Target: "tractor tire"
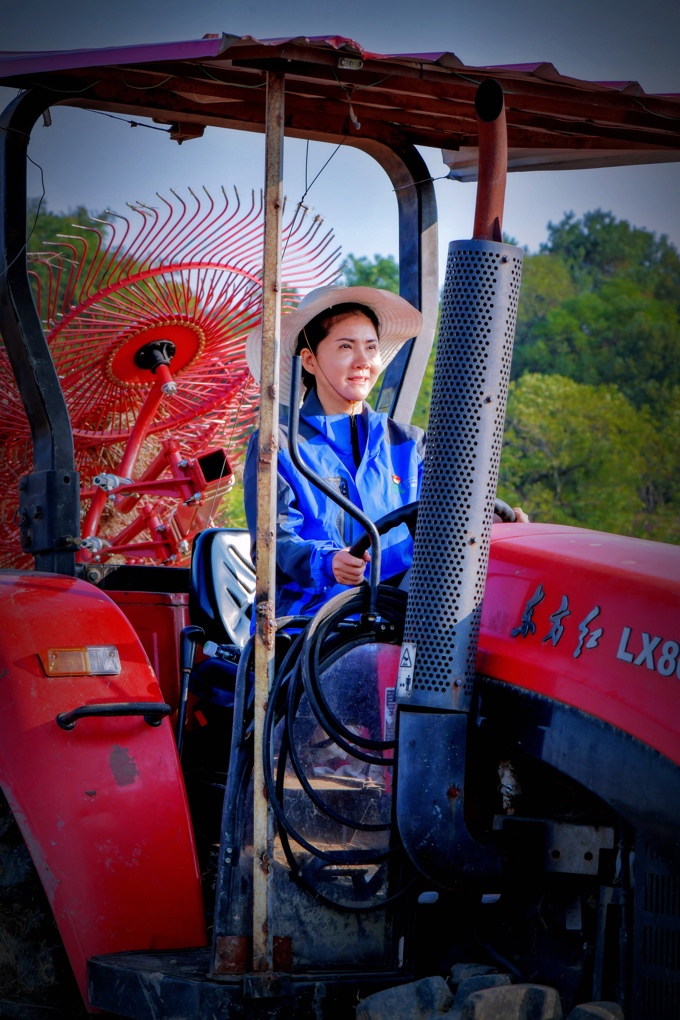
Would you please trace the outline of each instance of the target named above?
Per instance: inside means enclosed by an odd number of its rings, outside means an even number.
[[[7,801],[0,790],[0,1017],[28,1019],[79,1020],[88,1016],[45,893],[30,855]]]

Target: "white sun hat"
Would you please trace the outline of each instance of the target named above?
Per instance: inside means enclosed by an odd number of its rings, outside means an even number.
[[[364,305],[373,311],[378,321],[379,346],[383,370],[407,340],[418,336],[422,328],[422,314],[403,298],[391,291],[365,286],[324,286],[311,291],[302,298],[297,308],[281,317],[280,356],[280,393],[282,403],[288,404],[290,389],[291,357],[295,353],[299,332],[320,313],[340,304],[353,303]],[[249,368],[256,381],[260,382],[261,364],[262,324],[249,332],[246,342],[246,357]]]

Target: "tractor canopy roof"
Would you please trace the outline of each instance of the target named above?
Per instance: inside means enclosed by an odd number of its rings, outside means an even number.
[[[0,52],[0,84],[25,90],[38,85],[54,92],[54,103],[146,117],[171,126],[171,136],[180,140],[200,135],[206,125],[263,131],[265,119],[266,72],[273,71],[285,74],[285,134],[331,142],[345,141],[365,149],[381,144],[398,151],[405,143],[440,148],[454,178],[464,180],[476,179],[478,138],[474,99],[479,84],[489,77],[497,80],[504,91],[508,129],[509,170],[559,169],[674,161],[680,159],[680,94],[648,95],[636,81],[585,81],[563,75],[549,62],[474,67],[466,65],[451,52],[384,55],[368,52],[353,40],[336,36],[265,40],[218,33],[190,41],[54,52]]]

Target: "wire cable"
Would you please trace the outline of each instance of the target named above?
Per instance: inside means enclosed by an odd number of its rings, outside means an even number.
[[[315,720],[352,757],[390,768],[396,765],[396,759],[364,754],[360,748],[365,745],[372,749],[395,750],[395,741],[376,741],[349,731],[332,712],[321,690],[320,675],[352,649],[385,638],[385,643],[399,643],[402,628],[406,594],[388,585],[380,585],[377,617],[360,617],[368,604],[368,589],[365,585],[335,597],[297,634],[278,668],[271,691],[264,722],[264,776],[268,799],[276,818],[279,839],[293,879],[318,901],[340,912],[362,913],[385,909],[402,896],[417,881],[413,875],[389,897],[370,903],[386,880],[383,871],[389,861],[391,874],[400,863],[413,872],[397,836],[393,821],[368,821],[352,818],[328,804],[308,779],[294,735],[295,722],[302,697],[307,696]],[[291,765],[302,790],[317,810],[339,825],[370,833],[384,832],[389,843],[383,847],[368,849],[353,848],[329,850],[315,844],[301,833],[285,805],[286,773]],[[353,876],[352,885],[361,902],[349,904],[324,895],[309,877],[311,871],[328,865],[338,869],[378,865],[378,871],[361,887],[359,871]],[[301,864],[292,848],[293,842],[322,865]],[[281,726],[277,761],[275,733],[276,726]],[[305,668],[311,685],[309,689],[303,678]],[[390,622],[382,630],[384,621],[398,621],[393,627]]]
[[[25,158],[30,162],[40,171],[42,192],[39,200],[32,228],[28,234],[25,242],[11,261],[9,262],[0,275],[4,275],[8,273],[10,269],[27,250],[29,242],[35,231],[38,221],[42,204],[46,194],[44,175],[44,171],[42,167],[27,154]]]

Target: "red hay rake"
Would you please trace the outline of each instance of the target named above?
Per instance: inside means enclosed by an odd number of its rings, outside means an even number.
[[[133,205],[130,216],[111,215],[54,242],[55,251],[32,256],[43,272],[32,271],[37,303],[71,419],[83,500],[81,560],[179,563],[188,556],[193,533],[214,523],[257,414],[258,390],[245,361],[245,336],[260,321],[263,230],[263,200],[254,194],[243,204],[236,190],[232,202],[223,188],[218,203],[189,189],[187,201],[172,190],[172,202],[159,195],[160,206]],[[21,552],[15,520],[18,478],[31,470],[29,428],[4,349],[0,353],[0,438],[5,453],[0,483],[0,566],[30,566],[32,559]],[[284,308],[295,302],[299,293],[337,279],[339,251],[319,218],[300,205],[283,227],[282,297]]]

